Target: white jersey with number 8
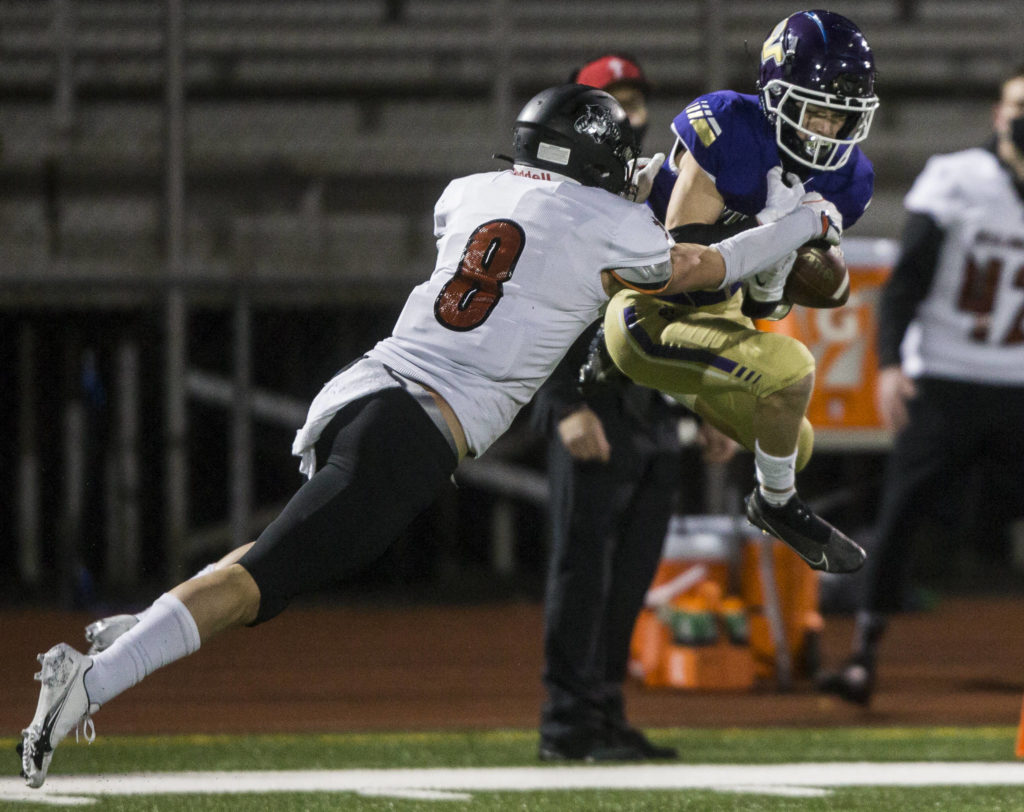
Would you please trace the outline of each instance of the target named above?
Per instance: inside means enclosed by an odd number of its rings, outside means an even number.
[[[405,376],[434,389],[450,404],[463,426],[471,453],[480,454],[508,427],[518,410],[527,403],[584,328],[598,318],[607,298],[601,282],[602,269],[632,269],[633,282],[643,287],[660,287],[670,275],[669,254],[673,241],[648,209],[596,188],[583,186],[547,172],[515,170],[469,176],[451,182],[435,206],[435,234],[438,238],[438,260],[431,278],[413,289],[391,335],[367,353]]]

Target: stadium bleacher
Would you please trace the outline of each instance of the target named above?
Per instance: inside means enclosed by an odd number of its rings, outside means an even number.
[[[282,207],[272,201],[273,175],[278,169],[335,189],[332,198],[351,201],[327,215],[347,233],[352,256],[365,256],[375,237],[359,227],[358,189],[380,175],[406,178],[419,204],[449,176],[490,167],[489,153],[505,146],[501,122],[531,94],[597,51],[616,48],[641,55],[658,87],[650,147],[683,103],[706,88],[711,74],[737,89],[751,91],[759,43],[773,23],[792,10],[790,3],[676,1],[626,5],[608,0],[563,3],[454,0],[361,0],[341,3],[307,0],[289,2],[188,0],[183,3],[188,177],[225,173],[267,204],[267,211],[225,218],[247,234],[265,226],[268,246],[280,242]],[[159,208],[163,167],[166,3],[141,0],[1,0],[0,10],[0,131],[6,144],[0,172],[19,180],[0,189],[0,239],[6,256],[35,256],[31,243],[48,229],[22,227],[17,211],[33,178],[56,177],[55,200],[28,202],[28,210],[57,212],[64,261],[88,260],[114,246],[128,273],[152,274],[159,264]],[[1016,58],[1023,23],[1011,2],[872,1],[832,5],[856,18],[876,51],[883,104],[867,149],[878,167],[878,196],[859,229],[863,236],[893,236],[902,191],[928,155],[982,140],[989,100],[984,92]],[[193,262],[215,266],[232,258],[210,254],[245,240],[203,241],[204,225],[192,218]],[[303,254],[300,240],[280,256],[290,264],[337,269],[339,257],[312,246]],[[425,217],[399,202],[385,215],[379,200],[370,216],[388,216],[405,233]],[[113,178],[137,177],[150,200],[138,205],[139,186],[126,193]],[[195,210],[224,212],[215,200],[203,198]],[[371,263],[354,259],[352,273],[375,273]],[[237,207],[239,195],[227,195],[223,206]]]

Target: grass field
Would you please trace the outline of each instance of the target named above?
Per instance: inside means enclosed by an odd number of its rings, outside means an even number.
[[[535,731],[510,731],[269,736],[100,737],[90,746],[70,740],[60,745],[44,790],[28,791],[15,776],[14,738],[0,741],[10,756],[8,777],[0,778],[0,812],[5,809],[86,808],[96,810],[350,810],[724,810],[1024,810],[1024,764],[1013,759],[1014,728],[974,727],[970,728],[881,728],[712,730],[666,729],[652,732],[657,741],[676,745],[683,755],[679,762],[654,765],[537,765]]]

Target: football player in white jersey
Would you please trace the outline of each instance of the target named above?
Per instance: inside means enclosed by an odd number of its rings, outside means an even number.
[[[877,398],[879,411],[887,426],[898,433],[886,467],[876,533],[877,548],[866,571],[866,588],[860,602],[852,655],[839,672],[824,676],[819,687],[858,704],[869,704],[874,690],[878,647],[886,625],[886,615],[904,606],[909,548],[922,521],[939,513],[937,498],[956,505],[962,502],[942,486],[962,487],[966,473],[981,466],[998,473],[985,480],[989,491],[982,537],[1005,541],[1008,521],[1024,516],[1024,179],[1024,68],[1022,64],[1003,84],[993,116],[995,139],[987,146],[931,157],[904,200],[908,213],[899,257],[881,299],[878,323],[879,372]]]
[[[464,455],[480,455],[508,426],[584,328],[597,318],[610,293],[623,287],[654,291],[728,285],[775,262],[811,238],[839,239],[838,212],[818,194],[787,197],[787,212],[774,222],[709,247],[676,244],[647,208],[633,201],[646,196],[653,171],[637,171],[635,140],[625,112],[610,94],[580,84],[548,88],[526,104],[513,129],[513,168],[453,180],[434,209],[438,256],[432,276],[413,290],[391,334],[329,381],[315,399],[292,447],[309,478],[258,539],[160,597],[106,649],[90,657],[61,642],[39,657],[41,689],[36,712],[19,745],[22,772],[29,787],[42,786],[57,743],[101,706],[160,667],[188,655],[227,627],[260,624],[284,610],[291,598],[337,581],[379,557],[404,527],[432,501]],[[787,192],[779,177],[771,179],[781,196]]]

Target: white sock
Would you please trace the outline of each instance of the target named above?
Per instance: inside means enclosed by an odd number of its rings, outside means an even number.
[[[797,451],[786,457],[778,457],[767,454],[761,448],[759,444],[755,439],[755,467],[762,497],[770,504],[780,506],[786,503],[795,492],[795,464],[797,456]]]
[[[205,566],[189,578],[188,580],[193,580],[213,571],[217,568],[217,562],[211,562]],[[141,621],[150,610],[153,607],[151,606],[135,614],[136,617]]]
[[[93,656],[94,665],[85,675],[85,686],[91,702],[102,705],[134,685],[159,668],[194,652],[200,647],[200,638],[197,626],[190,612],[178,598],[166,592],[145,612],[139,623],[120,637],[106,650]]]

